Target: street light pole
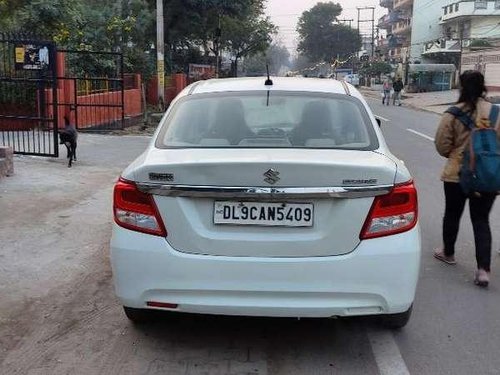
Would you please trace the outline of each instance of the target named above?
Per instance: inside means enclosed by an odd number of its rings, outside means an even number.
[[[159,110],[163,111],[165,107],[165,99],[164,95],[165,77],[164,52],[164,25],[163,4],[163,0],[156,0],[157,18],[157,72],[158,94],[158,102]]]

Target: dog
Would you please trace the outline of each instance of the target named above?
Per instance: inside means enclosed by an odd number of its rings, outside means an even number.
[[[68,168],[72,167],[72,162],[77,160],[76,155],[77,141],[78,137],[78,133],[73,125],[71,125],[69,119],[65,116],[65,129],[60,131],[59,134],[60,144],[64,144],[67,148]]]

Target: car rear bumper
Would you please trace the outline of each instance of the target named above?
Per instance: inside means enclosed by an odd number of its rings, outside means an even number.
[[[305,258],[264,258],[209,256],[180,253],[170,247],[165,239],[123,229],[115,224],[111,244],[111,256],[116,293],[123,305],[136,308],[146,308],[147,301],[177,304],[175,311],[193,313],[232,315],[292,317],[325,317],[399,313],[408,310],[414,299],[420,264],[420,232],[418,226],[411,231],[388,237],[363,241],[353,253],[341,256]]]

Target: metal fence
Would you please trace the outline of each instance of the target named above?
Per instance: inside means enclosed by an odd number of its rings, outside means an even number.
[[[79,131],[103,131],[123,129],[125,116],[123,54],[116,52],[105,52],[61,50],[64,55],[64,61],[65,67],[63,75],[56,77],[62,83],[63,91],[63,98],[60,98],[59,105],[69,109],[69,117]]]
[[[16,154],[48,156],[58,157],[58,125],[56,65],[56,50],[53,42],[33,39],[26,35],[14,35],[0,33],[0,145],[11,146]]]

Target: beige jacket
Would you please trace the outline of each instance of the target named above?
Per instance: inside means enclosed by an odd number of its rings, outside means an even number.
[[[468,143],[470,133],[467,129],[464,124],[459,121],[456,117],[446,112],[442,117],[435,138],[435,145],[437,150],[440,155],[448,159],[441,176],[441,180],[447,182],[459,182],[459,171],[462,164],[463,154],[464,150]],[[474,116],[476,122],[476,126],[485,126],[489,125],[489,116],[492,104],[483,99],[479,99],[477,106],[477,110]],[[495,125],[500,140],[500,118]],[[464,108],[464,104],[458,104],[458,108]]]

